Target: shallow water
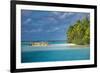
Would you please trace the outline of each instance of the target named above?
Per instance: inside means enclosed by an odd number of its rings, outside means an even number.
[[[89,60],[90,58],[90,48],[88,47],[74,47],[60,46],[57,47],[57,46],[40,47],[26,46],[22,46],[21,49],[22,47],[21,56],[21,61],[22,63],[35,62],[43,62],[58,61],[67,61],[82,60]]]

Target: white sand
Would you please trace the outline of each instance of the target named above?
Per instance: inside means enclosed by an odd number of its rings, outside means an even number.
[[[85,47],[87,47],[87,46],[84,46],[84,45],[82,46],[82,45],[71,44],[70,42],[69,44],[52,44],[52,45],[48,45],[48,46],[34,46],[34,49],[33,46],[27,46],[27,47],[25,47],[26,49],[23,48],[23,51],[47,51],[47,50],[65,50],[65,49],[81,49],[83,46],[85,50]],[[62,47],[67,47],[67,48],[62,48]],[[27,49],[28,47],[29,49]],[[29,47],[30,47],[30,48]],[[43,48],[44,47],[44,48]],[[80,47],[81,47],[81,48]]]
[[[54,44],[48,46],[75,46],[77,44],[68,43],[70,44]]]

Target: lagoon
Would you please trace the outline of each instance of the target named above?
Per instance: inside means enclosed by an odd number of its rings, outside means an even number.
[[[38,62],[45,62],[60,61],[67,61],[82,60],[89,60],[90,58],[90,48],[88,47],[82,47],[84,46],[80,47],[79,46],[77,47],[73,46],[75,47],[65,46],[59,46],[55,45],[57,46],[52,45],[54,46],[49,46],[45,47],[47,46],[41,47],[35,47],[27,45],[22,45],[21,48],[21,62],[23,63]],[[57,44],[59,45],[61,44]]]

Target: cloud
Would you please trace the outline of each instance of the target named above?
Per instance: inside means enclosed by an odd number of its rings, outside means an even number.
[[[58,18],[63,19],[67,17],[70,17],[68,16],[75,14],[72,12],[51,12],[58,17]]]
[[[35,25],[44,26],[44,25],[57,24],[58,22],[58,20],[53,16],[45,16],[47,17],[42,17],[42,18],[34,22],[37,24],[32,23]]]
[[[49,22],[54,24],[58,22],[58,20],[54,17],[53,16],[51,17],[46,18],[47,22],[48,20]]]
[[[22,9],[21,11],[22,15],[26,16],[31,15],[32,11],[33,10],[26,10]]]
[[[55,12],[51,12],[56,15],[60,15],[62,12],[54,11]]]
[[[27,23],[31,22],[32,19],[31,18],[27,18],[23,23],[24,24],[29,24]]]
[[[27,30],[23,31],[27,33],[38,32],[42,32],[44,30],[40,28],[37,29]]]
[[[41,29],[33,29],[29,32],[41,32],[43,30]]]
[[[58,27],[54,27],[56,28],[49,29],[45,32],[53,32],[58,31],[62,28]]]
[[[75,13],[66,12],[68,13],[64,13],[59,17],[62,19],[74,14]]]

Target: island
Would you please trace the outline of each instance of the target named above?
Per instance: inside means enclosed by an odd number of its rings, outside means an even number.
[[[66,36],[67,34],[67,41],[68,43],[72,43],[78,45],[89,45],[90,43],[90,23],[89,18],[85,17],[83,19],[79,20],[71,26],[69,28],[67,31]]]
[[[48,46],[48,42],[32,42],[32,46]]]

